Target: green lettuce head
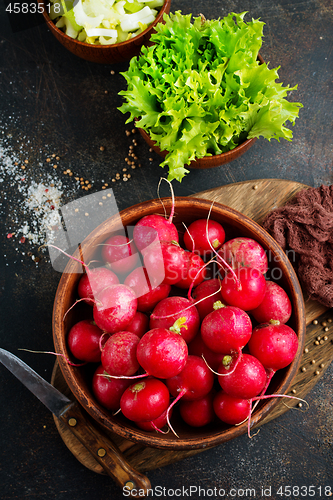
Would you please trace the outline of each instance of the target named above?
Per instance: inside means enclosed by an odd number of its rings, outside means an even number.
[[[264,23],[259,20],[244,21],[245,12],[239,14],[231,13],[223,19],[207,20],[201,17],[192,18],[191,14],[183,15],[178,11],[173,14],[164,15],[165,24],[159,23],[151,39],[153,46],[142,48],[139,56],[131,59],[128,70],[122,73],[127,83],[127,89],[119,92],[126,100],[119,109],[123,113],[130,113],[127,123],[137,118],[137,127],[144,129],[162,150],[166,150],[167,154],[160,166],[169,168],[168,181],[175,179],[180,182],[189,171],[186,167],[192,160],[226,152],[233,149],[246,139],[262,136],[268,140],[284,138],[290,142],[293,133],[284,125],[288,121],[293,125],[303,104],[286,101],[287,93],[297,88],[277,83],[278,69],[268,69],[267,64],[260,64],[258,54],[262,44]]]

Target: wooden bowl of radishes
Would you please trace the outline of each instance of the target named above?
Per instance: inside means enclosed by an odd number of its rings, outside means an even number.
[[[60,280],[54,303],[53,324],[54,343],[63,376],[76,399],[98,424],[124,438],[152,447],[177,450],[209,448],[248,432],[269,414],[282,397],[289,398],[288,390],[299,367],[305,336],[305,317],[303,297],[297,277],[288,258],[272,237],[254,221],[229,207],[203,199],[180,197],[147,201],[123,210],[120,215],[125,230],[119,231],[119,217],[110,218],[93,231],[73,256],[80,261],[85,256],[84,266],[71,258]]]

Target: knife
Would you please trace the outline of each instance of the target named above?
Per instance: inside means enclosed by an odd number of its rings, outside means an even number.
[[[78,403],[72,401],[46,381],[24,362],[13,354],[1,348],[0,349],[0,362],[30,390],[59,420],[65,424],[85,447],[90,452],[103,468],[107,474],[113,478],[118,485],[122,487],[124,491],[130,492],[130,496],[134,498],[137,496],[141,497],[146,495],[151,486],[149,479],[131,467],[115,444],[105,435],[98,431],[93,425],[84,415]]]

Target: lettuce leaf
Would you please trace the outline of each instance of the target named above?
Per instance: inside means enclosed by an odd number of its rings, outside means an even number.
[[[128,87],[118,93],[124,97],[123,105],[118,108],[124,114],[129,113],[126,124],[137,118],[137,126],[144,129],[162,150],[167,150],[167,156],[160,166],[168,168],[168,179],[180,181],[190,172],[186,167],[192,160],[229,151],[248,138],[259,137],[292,140],[292,132],[286,125],[287,120],[293,125],[303,104],[295,102],[289,102],[286,98],[289,92],[297,89],[297,84],[292,88],[276,82],[279,68],[269,69],[267,64],[260,64],[258,54],[262,44],[264,22],[258,20],[244,21],[245,13],[231,13],[222,19],[206,20],[200,16],[192,19],[192,15],[183,15],[179,11],[164,16],[164,22],[157,25],[151,38],[152,46],[142,48],[138,57],[132,58],[127,71],[122,73]]]

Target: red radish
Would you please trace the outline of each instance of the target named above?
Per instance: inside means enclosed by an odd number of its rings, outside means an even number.
[[[168,407],[170,399],[169,391],[166,386],[162,381],[152,377],[149,377],[129,386],[124,392],[120,401],[120,407],[122,412],[125,417],[135,422],[148,421],[152,421],[160,416]]]
[[[186,342],[181,335],[173,333],[167,329],[159,328],[155,328],[144,334],[139,343],[137,349],[137,359],[142,368],[151,376],[158,378],[166,379],[178,374],[185,366],[188,355],[188,350]]]
[[[214,411],[218,418],[225,423],[232,425],[237,425],[244,421],[248,418],[251,408],[251,400],[232,396],[222,390],[216,394],[213,403]]]
[[[190,401],[201,398],[208,394],[212,390],[214,382],[214,376],[210,369],[207,366],[203,359],[197,356],[189,355],[182,371],[176,375],[166,380],[167,386],[172,396],[176,397],[185,401]]]
[[[191,301],[183,297],[174,296],[172,297],[168,297],[160,301],[155,307],[150,317],[150,329],[157,328],[165,328],[170,330],[175,333],[179,333],[187,343],[191,341],[199,331],[200,323],[199,313]]]
[[[120,331],[110,336],[104,345],[101,355],[101,362],[108,375],[115,376],[130,376],[136,373],[140,366],[137,360],[136,353],[137,346],[140,340],[138,336],[131,332],[127,331]]]
[[[142,295],[148,293],[151,289],[151,287],[147,271],[143,266],[138,266],[128,274],[124,280],[124,284],[131,287],[135,291],[137,298]]]
[[[126,330],[135,334],[140,338],[149,330],[149,319],[147,315],[139,311],[137,311],[132,321],[127,325]]]
[[[158,431],[164,427],[167,423],[167,410],[165,410],[160,416],[155,419],[151,421],[144,421],[136,422],[136,424],[140,429],[148,431]]]
[[[238,267],[248,267],[257,269],[264,274],[267,272],[268,266],[268,261],[266,253],[263,247],[258,242],[251,238],[243,237],[237,237],[224,243],[218,253],[219,256],[226,261],[235,269]]]
[[[178,437],[170,422],[170,412],[173,407],[182,397],[184,401],[191,401],[202,398],[212,390],[214,382],[214,376],[202,358],[193,355],[189,355],[184,368],[179,374],[166,380],[167,386],[170,392],[175,398],[168,409],[167,416],[167,421],[170,428],[173,433]]]
[[[187,254],[185,250],[181,248],[178,243],[162,241],[148,247],[144,254],[144,264],[149,275],[154,277],[155,282],[172,285],[178,282],[185,275],[187,264]]]
[[[168,219],[162,215],[156,214],[152,214],[145,216],[138,221],[134,228],[133,235],[134,240],[139,251],[142,252],[150,246],[158,241],[175,242],[179,243],[179,237],[177,229],[172,221],[174,216],[175,204],[174,194],[172,185],[166,178],[161,178],[160,182],[164,179],[169,185],[171,191],[172,203],[171,211]]]
[[[201,327],[201,335],[204,342],[208,348],[215,352],[227,354],[235,352],[240,353],[243,348],[248,342],[252,333],[252,324],[249,315],[243,310],[237,307],[231,306],[227,306],[217,301],[214,306],[215,310],[207,315],[202,322]]]
[[[221,287],[221,283],[219,279],[215,278],[204,281],[197,286],[193,291],[192,296],[198,310],[201,321],[202,321],[206,315],[213,311],[213,306],[215,302],[220,301],[222,302],[222,296],[220,291]]]
[[[221,294],[223,299],[227,304],[238,307],[246,311],[254,309],[260,305],[264,297],[266,288],[266,283],[264,275],[257,269],[246,267],[240,267],[234,270],[237,277],[237,281],[232,274],[228,272],[222,282]]]
[[[92,383],[92,390],[95,397],[100,404],[105,408],[112,411],[117,411],[120,407],[120,400],[122,395],[125,390],[132,382],[131,380],[127,379],[115,379],[104,376],[105,370],[101,364],[96,370],[93,376]]]
[[[86,273],[82,275],[79,281],[78,288],[78,294],[81,299],[88,299],[84,300],[89,304],[93,305],[93,301],[98,293],[103,289],[108,286],[116,284],[119,284],[119,278],[114,272],[109,269],[105,267],[101,267],[90,269],[86,266]]]
[[[262,301],[258,307],[250,311],[252,315],[258,323],[267,323],[273,320],[279,321],[281,324],[287,323],[291,316],[292,310],[292,306],[289,297],[283,288],[275,282],[270,281],[266,281],[266,289],[264,297]]]
[[[133,243],[129,238],[123,235],[114,235],[106,240],[102,247],[101,255],[105,263],[107,263],[114,272],[120,274],[127,274],[139,264],[139,255]]]
[[[225,238],[225,232],[221,224],[213,220],[197,219],[188,226],[187,231],[184,235],[184,243],[187,249],[196,251],[203,256],[210,255],[212,252],[212,248],[218,250],[224,242]]]
[[[133,232],[133,237],[137,248],[142,252],[152,244],[157,241],[170,241],[179,242],[179,237],[177,229],[172,222],[172,216],[168,219],[161,215],[155,214],[145,216],[141,219],[138,222],[135,226]]]
[[[217,371],[218,367],[222,361],[225,355],[224,353],[217,353],[208,348],[202,339],[200,331],[193,340],[188,344],[188,348],[189,354],[198,356],[204,358],[207,364],[213,371]]]
[[[289,365],[293,360],[297,352],[298,346],[298,337],[293,329],[286,325],[273,323],[274,324],[265,324],[255,327],[248,345],[251,354],[261,361],[265,368],[270,371],[275,371],[283,368]]]
[[[215,415],[213,405],[213,394],[212,392],[199,399],[191,401],[181,401],[179,408],[182,419],[189,425],[193,427],[201,427],[210,423],[214,420]]]
[[[148,312],[152,310],[161,300],[167,297],[170,293],[171,289],[170,285],[162,284],[157,286],[151,290],[147,293],[139,297],[138,298],[138,310],[142,312]]]
[[[196,286],[198,285],[205,279],[207,272],[205,263],[201,257],[194,253],[185,252],[188,258],[184,274],[180,280],[175,283],[178,288],[189,289],[191,285]]]
[[[131,287],[134,291],[136,295],[138,303],[137,306],[138,311],[144,312],[148,312],[152,310],[158,302],[168,296],[172,287],[167,284],[160,284],[152,280],[153,285],[150,284],[150,278],[148,275],[147,270],[143,267],[138,267],[131,272],[124,280],[124,284]]]
[[[138,310],[142,312],[147,312],[152,311],[155,306],[163,299],[169,296],[171,290],[171,286],[166,284],[162,284],[157,286],[151,290],[147,293],[139,297],[138,298]]]
[[[75,358],[81,361],[88,362],[97,363],[101,361],[100,340],[103,333],[99,327],[91,320],[81,320],[70,329],[67,340],[69,349]]]
[[[219,374],[218,379],[220,385],[224,391],[230,395],[244,399],[250,399],[261,393],[266,384],[267,375],[264,367],[260,361],[252,355],[243,353],[239,360],[232,359],[230,365],[222,362],[218,370]],[[238,363],[235,369],[233,370],[233,363]]]
[[[137,309],[137,300],[134,291],[129,287],[122,284],[112,285],[104,289],[99,293],[93,308],[93,316],[96,324],[103,330],[109,333],[114,333],[125,329],[126,327],[133,319]]]

